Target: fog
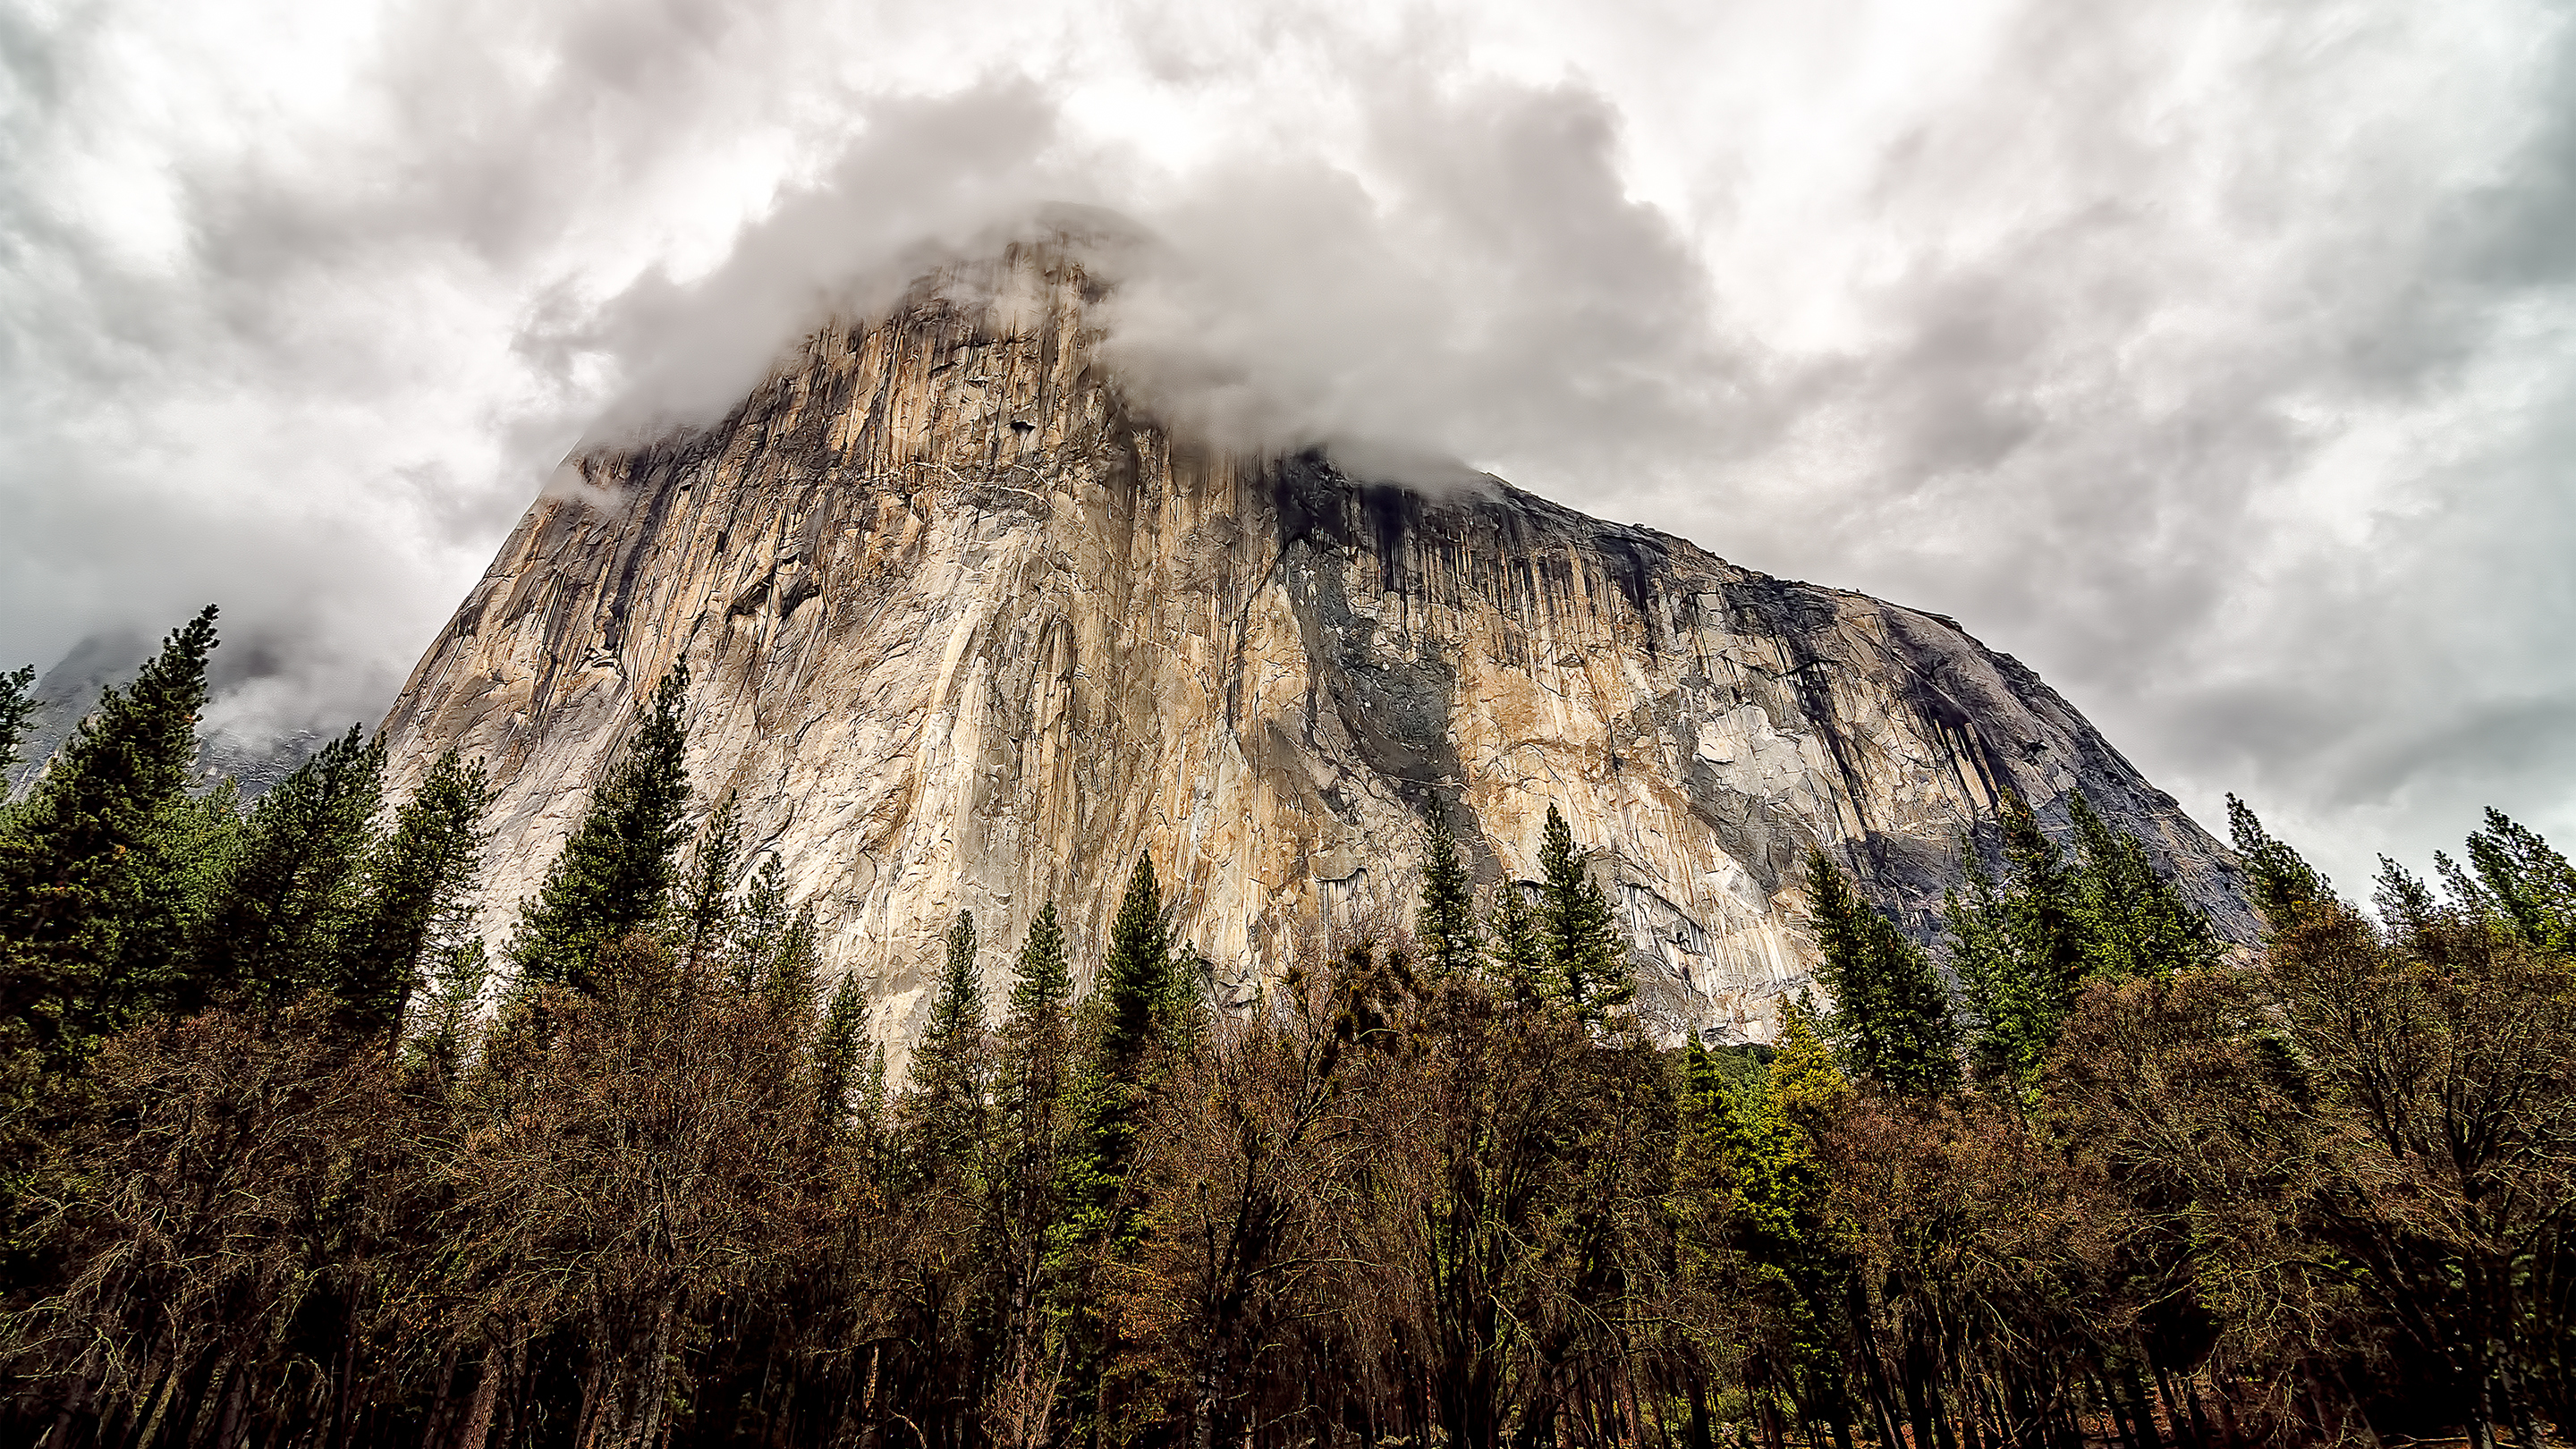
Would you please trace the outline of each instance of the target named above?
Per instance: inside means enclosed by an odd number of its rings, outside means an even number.
[[[2472,827],[2487,802],[2576,842],[2576,660],[2561,644],[2576,616],[2561,560],[2575,540],[2576,33],[2564,8],[2532,3],[1799,5],[980,7],[971,18],[817,3],[201,5],[0,7],[0,426],[0,664],[47,663],[101,631],[166,629],[209,598],[225,604],[229,725],[332,728],[375,715],[524,507],[576,447],[718,416],[821,316],[882,308],[928,260],[978,248],[1062,203],[1123,217],[1110,352],[1175,423],[1244,447],[1324,442],[1424,483],[1482,469],[1598,514],[1673,530],[1738,563],[1938,609],[2033,666],[2209,825],[2232,788],[2355,887],[2380,849],[2418,860]]]

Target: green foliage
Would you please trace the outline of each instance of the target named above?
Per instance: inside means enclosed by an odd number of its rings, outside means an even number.
[[[177,1002],[185,987],[183,964],[208,857],[222,854],[222,832],[191,806],[184,791],[197,749],[195,720],[204,702],[206,661],[217,640],[211,605],[170,637],[130,686],[108,691],[0,834],[0,1054],[56,1071],[72,1068],[103,1038]]]
[[[386,1039],[399,1030],[410,1000],[426,980],[440,980],[441,1002],[447,1002],[464,973],[472,976],[472,993],[480,993],[486,968],[472,905],[488,836],[482,825],[494,795],[482,767],[450,748],[433,763],[367,862],[359,893],[361,902],[336,981],[328,987],[341,1001],[346,1022],[360,1035]],[[471,943],[470,971],[463,958]]]
[[[2513,935],[2530,948],[2576,958],[2576,869],[2540,836],[2491,807],[2485,811],[2485,828],[2468,836],[2466,848],[2486,900]]]
[[[2334,899],[2331,885],[2292,848],[2268,834],[2251,808],[2232,793],[2227,796],[2231,837],[2248,876],[2248,895],[2269,928],[2277,932],[2292,927],[2302,907],[2325,905]]]
[[[1492,970],[1510,999],[1525,1008],[1536,1006],[1546,995],[1549,954],[1537,914],[1531,907],[1525,888],[1517,881],[1507,879],[1497,888],[1487,923],[1487,950]]]
[[[1000,1161],[994,1187],[1002,1200],[1004,1251],[1013,1256],[1013,1270],[1022,1278],[1034,1277],[1045,1234],[1054,1217],[1053,1191],[1070,1045],[1067,1007],[1071,994],[1071,976],[1055,904],[1041,906],[1016,961],[1007,1014],[999,1034],[996,1105]]]
[[[1808,898],[1823,955],[1818,975],[1836,1002],[1829,1031],[1851,1076],[1901,1095],[1929,1098],[1957,1088],[1960,1081],[1957,1029],[1948,992],[1919,947],[1861,898],[1821,850],[1809,852]]]
[[[374,845],[374,822],[382,802],[383,748],[355,727],[298,766],[252,808],[230,858],[214,909],[202,925],[186,1001],[192,1006],[237,995],[274,1004],[315,989],[340,994],[350,989],[351,962],[368,909],[361,891]],[[369,1002],[381,1033],[390,1034],[390,1000]]]
[[[796,918],[790,900],[782,862],[774,853],[764,856],[752,875],[739,906],[734,909],[731,928],[737,947],[732,964],[733,978],[738,986],[748,989],[775,958]]]
[[[817,1008],[822,964],[819,935],[811,902],[800,905],[783,932],[760,940],[743,940],[733,953],[735,960],[756,963],[749,979],[757,984],[759,995],[779,1019],[800,1023],[810,1023]]]
[[[1031,926],[1015,966],[1013,986],[1009,1002],[1010,1020],[1014,1028],[1024,1025],[1033,1032],[1062,1031],[1062,1014],[1071,994],[1071,976],[1054,901],[1042,906]]]
[[[2077,909],[2084,977],[2152,977],[2215,966],[2222,953],[2205,917],[2157,872],[2142,841],[2107,826],[2079,792],[2071,797],[2070,806],[2082,862],[2078,880]]]
[[[815,1051],[818,1109],[824,1121],[837,1130],[845,1126],[868,1095],[863,1037],[869,1008],[865,993],[854,977],[845,977],[837,986],[824,1013]],[[883,1066],[881,1053],[875,1057],[876,1092],[881,1104]]]
[[[682,840],[688,792],[685,758],[686,667],[676,662],[656,688],[623,759],[595,793],[584,816],[532,900],[523,905],[508,955],[525,983],[560,986],[586,993],[593,989],[592,966],[605,945],[658,923],[666,910]]]
[[[741,829],[736,798],[729,791],[703,827],[673,908],[674,940],[684,959],[694,964],[703,960],[727,938],[734,924],[733,888],[741,867]]]
[[[1628,941],[1619,929],[1602,888],[1585,867],[1586,858],[1558,809],[1551,805],[1546,818],[1540,860],[1542,875],[1538,934],[1547,952],[1551,994],[1595,1026],[1633,1001],[1634,989],[1628,962]]]
[[[468,933],[452,939],[435,932],[419,960],[428,994],[416,1026],[406,1043],[406,1056],[415,1068],[442,1085],[455,1083],[463,1070],[481,997],[490,977],[486,948],[481,936]]]
[[[947,935],[940,983],[911,1064],[910,1082],[898,1108],[916,1174],[925,1180],[966,1168],[983,1126],[986,1040],[977,935],[970,913],[960,912]]]
[[[1473,971],[1481,955],[1473,902],[1473,883],[1460,859],[1442,807],[1435,798],[1422,866],[1422,899],[1415,935],[1426,965],[1435,976],[1455,975]]]
[[[0,775],[4,775],[19,762],[18,746],[38,707],[31,693],[36,677],[33,667],[23,667],[0,676]]]
[[[2057,1039],[2081,983],[2092,978],[2161,978],[2214,965],[2221,953],[2204,916],[2158,875],[2143,843],[2106,825],[2079,794],[2069,804],[2080,852],[2073,861],[2043,833],[2026,801],[2008,792],[2000,810],[2007,878],[1997,883],[1969,847],[1965,884],[1949,894],[1945,909],[1949,960],[1961,983],[1972,1024],[1970,1058],[1980,1080],[2024,1091]],[[2266,856],[2287,882],[2306,869],[2293,852],[2274,843]],[[2245,823],[2253,817],[2234,804]]]
[[[1112,924],[1107,954],[1099,978],[1099,1026],[1093,1056],[1106,1076],[1123,1081],[1136,1080],[1169,994],[1172,963],[1159,886],[1150,858],[1139,856]]]

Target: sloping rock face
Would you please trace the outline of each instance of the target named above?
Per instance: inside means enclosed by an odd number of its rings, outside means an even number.
[[[400,788],[451,744],[486,760],[501,789],[486,906],[496,938],[553,859],[656,679],[684,658],[691,673],[691,757],[702,806],[732,791],[754,842],[818,905],[832,963],[865,979],[898,1061],[917,1026],[947,923],[970,909],[985,934],[991,992],[1039,905],[1055,900],[1086,969],[1139,854],[1163,875],[1176,934],[1207,956],[1226,1000],[1339,932],[1410,919],[1427,813],[1444,809],[1483,885],[1532,877],[1547,807],[1565,811],[1633,930],[1642,1008],[1661,1030],[1763,1038],[1815,957],[1802,921],[1801,859],[1822,844],[1918,934],[1959,872],[1959,842],[2012,786],[2062,824],[2070,790],[2143,839],[2231,935],[2251,930],[2227,855],[2030,672],[1937,616],[1739,569],[1669,534],[1600,522],[1497,482],[1436,496],[1348,477],[1320,455],[1256,458],[1187,447],[1141,413],[1095,360],[1082,261],[1061,248],[1026,246],[925,282],[889,320],[828,326],[721,426],[588,457],[536,502],[416,670],[385,723]]]

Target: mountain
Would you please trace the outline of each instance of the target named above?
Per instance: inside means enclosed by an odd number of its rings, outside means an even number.
[[[84,637],[40,677],[30,697],[37,706],[18,748],[19,761],[0,782],[0,798],[9,798],[28,788],[96,706],[109,686],[126,686],[159,646],[133,630],[108,630]],[[216,725],[205,730],[194,772],[197,788],[210,789],[231,778],[245,803],[266,794],[328,742],[320,727],[262,725]],[[265,659],[244,668],[219,650],[209,666],[209,715],[223,715],[237,690],[256,679]]]
[[[1027,243],[925,278],[888,317],[827,324],[720,424],[578,456],[534,504],[414,672],[385,722],[399,790],[450,744],[486,760],[500,788],[486,916],[496,936],[558,850],[656,678],[685,658],[700,809],[731,791],[756,851],[773,852],[820,911],[830,960],[874,987],[880,1035],[907,1045],[955,912],[971,909],[988,943],[988,990],[1040,904],[1057,901],[1080,960],[1097,944],[1140,852],[1164,877],[1175,933],[1205,954],[1230,1000],[1342,928],[1409,921],[1427,812],[1445,809],[1480,882],[1532,878],[1545,810],[1563,809],[1632,928],[1643,1008],[1660,1028],[1763,1037],[1815,958],[1802,922],[1801,859],[1821,843],[1912,931],[1929,935],[1965,829],[1990,829],[1999,790],[2016,788],[2062,827],[2071,790],[2143,841],[2231,938],[2252,934],[2230,856],[2030,671],[1939,616],[1733,566],[1679,537],[1594,519],[1489,478],[1430,492],[1352,475],[1322,452],[1249,457],[1175,437],[1099,360],[1090,306],[1103,292],[1077,247]]]

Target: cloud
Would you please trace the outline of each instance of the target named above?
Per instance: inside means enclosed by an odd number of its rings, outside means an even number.
[[[382,701],[530,497],[576,445],[721,413],[825,311],[880,307],[923,258],[973,246],[1052,201],[1112,207],[1145,230],[1111,317],[1117,359],[1176,423],[1252,447],[1326,440],[1375,469],[1432,481],[1487,469],[1585,508],[1678,531],[1739,562],[1941,609],[2037,667],[2206,821],[2233,787],[2350,878],[2383,846],[2421,858],[2492,802],[2575,839],[2576,664],[2567,658],[2576,334],[2576,30],[2541,0],[2063,7],[2022,0],[1596,6],[1576,15],[1497,5],[1171,7],[1148,0],[987,7],[968,25],[915,8],[807,3],[376,3],[283,23],[245,0],[169,12],[108,1],[0,21],[15,96],[0,104],[0,424],[18,444],[0,465],[0,655],[45,661],[93,629],[165,627],[207,596],[271,659],[260,710],[326,722]]]

